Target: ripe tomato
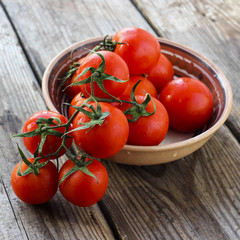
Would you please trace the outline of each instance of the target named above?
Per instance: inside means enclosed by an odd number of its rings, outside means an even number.
[[[61,122],[61,124],[65,124],[69,120],[62,115],[58,113],[45,110],[47,111],[41,111],[34,114],[26,121],[23,127],[23,133],[29,132],[34,130],[38,128],[38,126],[36,122],[39,118],[44,118],[48,119],[52,117],[59,118]],[[54,136],[52,135],[48,135],[45,142],[43,146],[42,153],[44,156],[53,153],[55,153],[61,145],[63,140],[61,137]],[[23,137],[23,140],[24,144],[28,150],[29,151],[33,154],[39,145],[41,141],[41,137],[42,136],[38,135],[37,136],[29,137]],[[67,138],[66,143],[65,143],[68,149],[71,145],[73,140],[72,138]],[[64,133],[65,129],[64,127],[55,128],[55,130],[59,132]],[[58,157],[62,156],[66,151],[63,147],[59,153]],[[71,124],[69,130],[69,132],[72,128]],[[52,156],[50,157],[53,159],[56,157]],[[53,123],[57,123],[55,119]],[[53,126],[53,124],[50,125]],[[68,135],[71,136],[71,134]]]
[[[178,131],[185,132],[191,132],[197,130],[202,127],[208,122],[211,117],[213,110],[213,97],[208,87],[204,83],[199,80],[191,78],[184,77],[173,80],[167,83],[160,94],[160,100],[166,108],[168,112],[170,120],[170,127]]]
[[[147,78],[152,82],[156,89],[159,94],[165,85],[165,84],[170,81],[173,80],[174,74],[174,70],[172,64],[168,59],[162,52],[157,62],[147,73]]]
[[[156,107],[156,111],[153,115],[147,116],[148,117],[143,116],[139,118],[134,122],[129,122],[129,136],[126,144],[135,145],[140,145],[151,146],[160,144],[165,137],[167,133],[169,125],[169,119],[168,114],[164,106],[156,98],[152,97]],[[147,104],[146,110],[151,113],[154,111],[154,106],[152,100]],[[132,107],[132,105],[128,103],[124,103],[118,107],[123,111],[127,109]],[[142,103],[146,97],[140,95],[136,95],[135,97],[138,103]],[[131,100],[128,96],[125,100]],[[132,118],[127,115],[128,120]]]
[[[75,96],[72,100],[70,104],[74,106],[81,106],[82,104],[86,99],[87,98],[84,98],[81,92],[76,95]],[[70,106],[68,112],[69,119],[71,117],[76,110],[75,108],[74,110],[74,108]]]
[[[101,57],[97,54],[101,54],[105,60],[105,68],[103,72],[98,69],[96,73],[100,79],[104,74],[106,74],[113,76],[126,82],[118,82],[111,80],[106,79],[102,81],[104,87],[106,91],[110,94],[115,97],[119,97],[124,91],[128,83],[127,82],[129,78],[129,72],[128,67],[124,60],[115,53],[108,51],[100,51],[97,53],[93,53],[86,57],[79,68],[76,74],[81,74],[85,70],[90,67],[97,69],[102,62]],[[110,96],[103,92],[94,80],[93,86],[94,96],[102,98],[111,98]],[[91,92],[91,83],[86,83],[88,84],[80,85],[81,90],[85,96],[89,96]],[[78,82],[84,80],[93,75],[90,71],[88,71],[80,77],[75,81]]]
[[[136,83],[140,80],[142,81],[138,84],[138,85],[135,90],[135,95],[141,95],[145,96],[147,92],[148,93],[152,96],[156,98],[158,97],[157,92],[153,84],[146,78],[140,75],[130,76],[130,82],[129,80],[128,85],[126,89],[123,94],[124,95],[128,95],[130,96],[132,88],[133,88]]]
[[[107,103],[99,102],[103,112],[109,112],[110,114],[104,120],[103,125],[96,125],[91,129],[85,129],[79,130],[72,132],[75,143],[83,150],[91,156],[98,158],[106,158],[112,156],[121,150],[127,141],[129,130],[128,122],[126,116],[117,108],[112,105]],[[73,128],[79,128],[81,123],[85,123],[90,121],[90,118],[80,111],[76,116],[73,121]],[[91,103],[94,107],[96,110],[96,103]]]
[[[59,188],[63,196],[69,201],[74,204],[78,206],[85,207],[90,206],[98,202],[102,198],[105,193],[107,189],[108,183],[108,174],[106,169],[98,160],[92,160],[94,161],[87,166],[88,170],[96,176],[97,180],[93,177],[86,174],[80,170],[75,172],[69,176],[60,184]],[[59,174],[58,181],[60,181],[65,174],[75,166],[75,165],[71,160],[67,160],[60,169]]]
[[[56,167],[51,161],[45,166],[39,169],[40,172],[37,176],[32,173],[25,176],[21,176],[17,175],[17,171],[20,164],[20,161],[14,168],[12,172],[11,179],[11,183],[13,190],[19,199],[29,204],[41,204],[46,202],[50,200],[55,194],[57,190],[58,186],[58,172]],[[21,172],[25,171],[28,167],[23,161],[21,168]],[[35,160],[31,158],[27,160],[31,162]]]
[[[145,30],[139,28],[133,27],[126,27],[117,32],[114,36],[112,40],[113,41],[125,43],[126,44],[117,44],[117,45],[114,51],[116,53],[123,58],[129,67],[130,75],[140,75],[148,72],[151,67],[156,63],[160,55],[161,48],[159,43],[155,37],[151,34]]]
[[[78,75],[77,71],[71,76],[73,77],[69,78],[65,84],[66,89],[67,97],[68,95],[69,99],[73,99],[73,97],[77,94],[81,92],[81,90],[80,86],[76,85],[70,86],[68,86],[74,82]],[[78,60],[78,63],[82,63],[84,59],[84,57]]]

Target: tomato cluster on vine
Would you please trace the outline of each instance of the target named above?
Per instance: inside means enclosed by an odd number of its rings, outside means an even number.
[[[15,137],[22,137],[24,144],[29,152],[33,154],[33,158],[27,159],[22,150],[18,147],[22,160],[13,170],[11,181],[14,192],[22,201],[32,204],[41,204],[51,199],[57,191],[58,187],[65,198],[72,203],[78,206],[89,206],[98,202],[106,192],[108,184],[108,172],[100,160],[117,154],[126,144],[148,146],[159,145],[167,135],[169,127],[182,132],[194,131],[202,127],[210,119],[213,109],[213,100],[210,90],[200,80],[189,78],[180,78],[174,79],[174,69],[170,61],[161,51],[161,45],[153,35],[142,29],[134,27],[128,27],[122,29],[114,35],[112,39],[104,38],[103,42],[90,51],[88,55],[74,61],[62,78],[62,83],[71,103],[69,104],[68,119],[62,114],[46,110],[33,114],[24,124],[22,133],[15,135]],[[60,171],[52,161],[61,157],[65,153],[69,159],[61,166]],[[80,151],[80,155],[70,150],[73,141]]]

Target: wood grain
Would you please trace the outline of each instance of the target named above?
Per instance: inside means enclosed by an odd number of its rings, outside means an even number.
[[[82,0],[63,1],[53,0],[36,1],[28,0],[5,0],[3,4],[11,18],[32,66],[35,70],[40,81],[47,64],[61,51],[72,44],[92,37],[109,35],[114,33],[121,28],[127,26],[138,26],[153,32],[147,22],[143,19],[141,15],[128,0],[120,1],[100,1],[94,0],[90,1]]]
[[[240,151],[236,139],[232,136],[226,127],[222,127],[211,139],[208,144],[188,157],[173,163],[156,166],[134,167],[117,165],[110,165],[109,170],[111,178],[110,186],[102,204],[103,209],[110,215],[120,235],[124,230],[126,234],[121,238],[126,239],[213,239],[239,239],[240,235],[239,228],[240,219],[238,214],[240,205],[239,172],[239,161]],[[112,212],[108,206],[113,206],[116,211]],[[128,226],[133,226],[126,228],[121,222],[126,222]],[[228,138],[228,144],[224,139]],[[223,144],[226,148],[223,151]]]
[[[27,115],[45,106],[41,97],[40,89],[36,82],[35,74],[40,81],[44,70],[52,58],[65,47],[77,41],[100,35],[111,34],[125,25],[133,25],[141,27],[152,32],[162,33],[170,39],[189,46],[209,57],[228,73],[232,74],[231,80],[236,96],[239,82],[235,83],[236,67],[232,59],[239,61],[235,55],[239,52],[237,23],[239,23],[238,16],[229,19],[234,12],[226,9],[227,15],[218,15],[218,21],[222,22],[226,19],[230,20],[231,31],[225,31],[225,36],[211,19],[210,13],[200,14],[197,13],[210,8],[194,1],[153,1],[133,1],[142,12],[138,12],[130,1],[57,1],[5,0],[2,4],[9,17],[8,20],[0,7],[0,27],[2,36],[0,44],[0,55],[6,54],[6,61],[0,59],[0,83],[8,76],[8,83],[1,84],[0,123],[1,145],[1,175],[2,181],[0,197],[10,214],[6,222],[11,220],[17,228],[16,232],[5,225],[1,230],[6,239],[13,239],[19,233],[22,239],[115,239],[193,239],[240,239],[239,225],[240,199],[239,179],[240,165],[239,161],[240,149],[236,139],[226,126],[221,127],[205,146],[184,159],[166,165],[138,167],[127,166],[104,162],[108,170],[110,179],[109,186],[106,194],[97,206],[83,209],[75,207],[63,200],[59,193],[47,204],[40,206],[29,206],[19,202],[10,188],[9,173],[18,159],[15,143],[8,139],[12,134],[18,131]],[[233,127],[238,131],[238,107],[235,100],[236,113],[231,115]],[[214,48],[226,47],[226,41],[231,42],[231,59],[222,48],[218,53]],[[10,19],[20,41],[20,46],[9,23]],[[208,2],[206,5],[218,10],[220,5],[215,1],[218,8]],[[16,60],[16,64],[11,66],[6,63]],[[20,102],[21,106],[15,111],[15,105]],[[10,44],[5,49],[4,44]],[[236,37],[231,35],[235,31]],[[8,120],[7,125],[3,120]],[[150,26],[146,20],[150,21]],[[13,88],[16,93],[12,93]]]
[[[181,0],[169,1],[159,0],[155,1],[151,0],[131,0],[143,14],[157,33],[162,35],[168,39],[187,46],[197,51],[205,56],[218,66],[225,75],[229,81],[233,91],[234,103],[233,109],[227,123],[240,143],[240,83],[239,79],[240,51],[240,30],[239,26],[240,20],[240,1],[236,0],[218,1],[220,0],[207,1]]]
[[[59,192],[49,203],[39,206],[33,206],[22,203],[14,194],[10,185],[11,172],[15,164],[20,161],[20,157],[17,151],[16,143],[17,141],[25,152],[25,148],[20,140],[10,140],[11,136],[21,131],[22,126],[25,120],[32,114],[37,111],[47,109],[42,98],[41,91],[37,81],[20,46],[15,34],[2,8],[0,8],[0,37],[1,41],[0,48],[0,78],[1,82],[0,87],[0,134],[1,138],[0,147],[1,180],[0,203],[1,212],[0,217],[1,226],[0,231],[0,238],[9,240],[16,239],[113,239],[113,235],[97,205],[86,209],[73,206],[63,199]]]

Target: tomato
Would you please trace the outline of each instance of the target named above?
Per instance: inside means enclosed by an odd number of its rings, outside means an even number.
[[[56,167],[51,161],[45,166],[39,169],[39,174],[35,176],[33,172],[25,176],[21,176],[17,175],[17,171],[20,164],[20,161],[14,168],[12,172],[11,179],[11,184],[14,192],[18,198],[25,202],[29,204],[41,204],[46,202],[50,200],[54,196],[57,191],[58,185],[58,172]],[[21,168],[21,172],[25,171],[28,167],[23,161]],[[33,162],[34,160],[33,158],[29,158],[28,161]]]
[[[151,146],[160,144],[165,137],[167,133],[169,125],[169,119],[168,114],[165,108],[158,99],[152,97],[152,101],[149,102],[146,108],[147,111],[151,113],[154,111],[154,106],[153,101],[156,107],[156,111],[153,115],[147,116],[142,116],[134,122],[129,122],[129,136],[126,144],[135,145],[140,145]],[[127,109],[132,107],[132,105],[128,103],[124,103],[118,107],[123,111]],[[142,103],[146,97],[140,95],[136,95],[135,97],[138,103]],[[130,97],[126,97],[128,98],[124,99],[130,101]],[[127,115],[128,120],[132,118]]]
[[[140,75],[148,72],[151,68],[157,61],[160,55],[161,48],[159,43],[155,37],[150,33],[145,30],[139,28],[133,27],[126,27],[117,32],[113,37],[112,41],[120,42],[126,44],[117,44],[114,52],[123,58],[129,67],[130,75]]]
[[[103,112],[109,112],[110,114],[106,117],[101,125],[96,125],[91,129],[87,129],[77,130],[72,132],[75,143],[83,150],[90,155],[97,158],[106,158],[112,156],[121,150],[127,141],[129,130],[128,122],[126,116],[117,108],[110,104],[102,102],[99,102]],[[76,116],[73,121],[73,130],[81,126],[80,123],[85,123],[90,121],[90,118],[80,111]],[[94,107],[96,110],[96,103],[91,103]]]
[[[70,104],[74,106],[81,106],[86,99],[87,98],[83,97],[82,93],[78,93],[72,100]],[[70,106],[68,112],[69,119],[71,117],[76,110],[75,108],[74,110],[74,108]]]
[[[124,91],[128,83],[127,82],[129,78],[129,72],[128,67],[124,60],[115,53],[108,51],[100,51],[97,53],[93,53],[86,57],[79,68],[76,74],[81,74],[85,70],[90,67],[97,69],[95,75],[98,75],[98,79],[107,74],[115,77],[125,82],[118,82],[111,80],[107,80],[110,78],[108,77],[105,78],[107,79],[99,81],[104,84],[103,85],[106,91],[113,96],[116,97],[120,96]],[[95,80],[93,86],[94,96],[102,98],[112,98],[108,95],[101,90]],[[91,92],[91,82],[86,84],[80,85],[81,90],[85,96],[89,96]],[[90,71],[88,71],[78,78],[76,82],[82,81],[93,75]],[[103,71],[98,68],[102,61],[101,57],[97,54],[101,54],[105,60],[105,67]]]
[[[66,89],[67,97],[68,95],[69,99],[73,99],[73,97],[77,94],[81,92],[81,90],[80,86],[76,85],[70,86],[68,86],[74,82],[78,75],[77,71],[72,75],[73,76],[69,78],[65,84]],[[77,62],[81,64],[83,62],[84,58],[85,57],[81,58],[77,61]]]
[[[44,118],[48,119],[52,117],[59,118],[61,122],[61,124],[64,124],[68,122],[67,118],[60,114],[52,111],[46,111],[41,111],[34,114],[26,121],[23,127],[23,133],[29,132],[34,130],[38,128],[38,126],[36,122],[39,118]],[[61,145],[63,140],[61,137],[50,135],[48,135],[45,142],[43,146],[42,153],[45,156],[52,153],[55,153]],[[38,135],[37,136],[29,137],[23,137],[23,140],[24,144],[28,150],[29,151],[33,154],[39,145],[41,141],[41,137],[42,136]],[[73,140],[72,138],[67,138],[65,143],[67,148],[70,148],[71,145]],[[63,133],[65,132],[65,128],[63,127],[58,127],[60,128],[55,128],[56,131]],[[63,148],[62,148],[59,153],[58,157],[62,156],[67,151]],[[68,130],[70,131],[72,128],[71,124]],[[57,157],[51,156],[52,160],[53,159]],[[53,123],[57,123],[55,119]],[[53,124],[49,125],[53,127]],[[71,134],[68,135],[71,136]]]
[[[63,196],[69,201],[74,204],[78,206],[85,207],[90,206],[98,202],[102,198],[105,193],[107,189],[108,183],[108,174],[106,169],[98,160],[92,160],[94,161],[87,166],[88,170],[96,176],[97,180],[93,177],[86,174],[80,170],[75,172],[69,176],[60,184],[59,188]],[[59,182],[65,174],[75,166],[75,164],[71,160],[67,160],[60,169],[58,178]]]
[[[174,80],[167,83],[160,94],[160,100],[166,108],[168,112],[170,120],[170,127],[178,131],[183,132],[191,132],[197,130],[202,127],[210,120],[213,110],[213,97],[210,90],[204,83],[199,80],[187,77],[183,77]]]
[[[162,52],[157,62],[147,73],[147,78],[152,82],[156,89],[159,94],[165,85],[165,84],[170,81],[173,80],[174,74],[174,70],[172,64],[168,59]]]
[[[146,78],[140,75],[130,76],[130,80],[126,89],[123,94],[124,95],[130,95],[133,87],[140,79],[141,81],[138,85],[135,90],[135,95],[141,95],[145,96],[147,92],[148,93],[152,96],[156,98],[158,97],[157,92],[153,84]]]

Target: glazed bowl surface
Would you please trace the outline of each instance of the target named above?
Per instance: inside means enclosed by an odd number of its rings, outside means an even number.
[[[212,93],[214,101],[214,107],[212,116],[209,122],[202,128],[195,132],[185,134],[169,129],[167,136],[160,145],[154,146],[145,146],[125,145],[121,151],[108,159],[114,162],[131,165],[152,165],[170,162],[186,156],[192,153],[204,145],[226,120],[230,113],[232,102],[232,91],[229,83],[222,71],[213,63],[208,59],[195,51],[177,43],[161,38],[157,38],[161,46],[161,51],[166,55],[173,65],[175,74],[175,77],[189,77],[196,78],[202,81],[208,86]],[[96,37],[85,41],[79,42],[65,49],[61,52],[50,62],[45,71],[42,81],[42,90],[44,99],[49,109],[60,113],[67,116],[67,106],[65,102],[70,102],[60,83],[59,79],[68,68],[72,61],[69,55],[73,50],[72,57],[75,62],[80,58],[88,54],[88,49],[92,49],[102,41],[104,37]]]

